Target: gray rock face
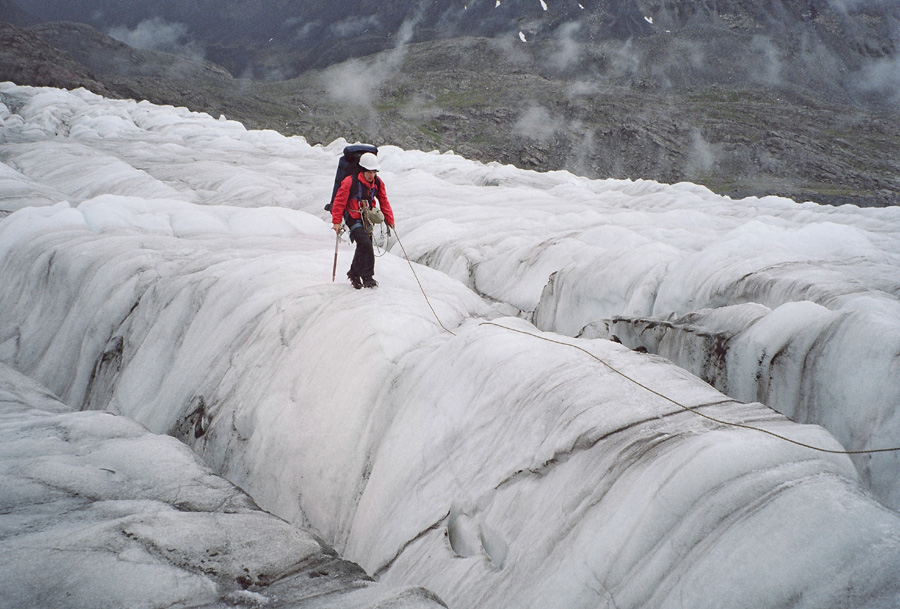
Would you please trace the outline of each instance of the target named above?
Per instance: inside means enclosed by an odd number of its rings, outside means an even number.
[[[96,76],[85,66],[76,61],[66,53],[50,45],[32,32],[15,27],[6,23],[0,22],[0,81],[6,80],[36,86],[48,86],[66,88],[85,87],[98,93],[112,97],[118,97],[109,87],[97,80]]]
[[[107,0],[29,0],[26,8],[43,21],[69,20],[87,22],[102,30],[123,26],[133,29],[146,20],[160,19],[169,24],[184,24],[186,35],[200,42],[210,58],[237,75],[254,66],[259,72],[273,52],[291,52],[298,60],[292,74],[395,47],[399,39],[418,42],[464,36],[499,37],[524,32],[528,39],[550,40],[566,36],[585,42],[636,39],[700,30],[713,43],[716,32],[769,37],[779,49],[801,48],[803,44],[820,43],[832,54],[847,57],[851,55],[884,56],[895,52],[900,9],[895,3],[807,0],[797,2],[753,0],[705,0],[697,3],[666,0],[607,0],[585,4],[570,0],[550,3],[474,0],[464,3],[454,0],[320,3],[281,0],[263,3],[198,1],[189,4],[168,0],[150,4],[138,2],[111,2]]]
[[[468,157],[540,170],[566,169],[584,176],[696,182],[733,197],[775,194],[801,201],[866,206],[895,206],[900,198],[900,54],[900,5],[891,2],[722,0],[684,3],[667,0],[615,0],[583,6],[576,2],[528,3],[497,1],[343,3],[324,6],[312,2],[220,3],[214,11],[202,1],[189,10],[171,1],[158,4],[36,1],[28,8],[41,18],[85,19],[104,31],[117,27],[124,38],[153,47],[138,50],[81,24],[43,24],[33,30],[79,62],[17,65],[16,53],[4,67],[8,78],[23,85],[86,86],[97,92],[184,106],[325,144],[340,137],[427,150],[454,150]],[[160,48],[189,49],[192,58],[162,53]],[[87,67],[82,77],[74,67],[60,75],[60,65]],[[203,57],[226,67],[236,79]]]
[[[90,69],[93,73],[110,76],[193,79],[231,79],[231,75],[218,65],[200,59],[151,50],[137,49],[104,34],[86,24],[70,22],[54,22],[35,25],[29,29],[54,47],[66,51],[77,61]]]

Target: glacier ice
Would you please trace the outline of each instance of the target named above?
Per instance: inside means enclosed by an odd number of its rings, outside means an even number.
[[[342,560],[310,533],[259,509],[240,489],[213,474],[187,447],[170,437],[151,434],[135,422],[103,412],[74,412],[33,381],[0,363],[0,476],[3,492],[0,520],[0,568],[4,580],[2,606],[50,608],[245,606],[290,607],[302,600],[309,607],[383,607],[387,603],[424,609],[445,606],[428,591],[409,587],[395,588],[375,584],[358,566]]]
[[[798,424],[760,404],[752,378],[764,363],[775,395],[815,394],[815,401],[776,404],[789,415],[825,424],[846,446],[897,441],[896,350],[889,351],[895,326],[898,211],[824,208],[772,198],[730,201],[695,185],[583,179],[564,172],[538,173],[470,162],[455,155],[381,148],[383,173],[397,210],[399,237],[417,264],[416,272],[447,333],[441,329],[396,247],[375,264],[382,287],[361,293],[330,279],[334,240],[322,210],[342,141],[323,147],[176,109],[69,92],[2,85],[0,92],[2,182],[31,198],[0,222],[0,359],[78,408],[110,410],[183,440],[218,473],[248,492],[262,508],[312,530],[388,587],[424,586],[453,606],[576,607],[734,607],[894,607],[900,595],[900,517],[867,494],[856,471],[883,499],[895,496],[890,455],[867,469],[845,456],[813,451],[758,431],[715,423],[695,413],[761,428],[806,444],[839,451],[842,445],[820,426]],[[612,334],[678,361],[684,368],[604,339]],[[688,373],[714,369],[717,389]],[[865,355],[867,370],[841,368]]]

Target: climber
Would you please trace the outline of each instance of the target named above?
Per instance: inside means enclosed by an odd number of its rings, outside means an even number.
[[[372,238],[373,225],[384,221],[390,229],[394,227],[394,216],[386,194],[384,183],[378,176],[379,161],[375,154],[366,152],[359,159],[360,171],[343,179],[335,197],[331,212],[334,231],[340,233],[342,221],[346,223],[350,233],[350,240],[356,243],[356,250],[347,275],[355,289],[377,287],[374,277],[374,267],[375,259]]]

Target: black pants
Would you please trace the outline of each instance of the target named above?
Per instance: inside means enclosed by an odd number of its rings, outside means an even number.
[[[371,238],[361,226],[351,231],[350,235],[351,241],[356,242],[356,250],[348,274],[351,277],[370,278],[374,276],[374,267],[375,259],[373,246]]]

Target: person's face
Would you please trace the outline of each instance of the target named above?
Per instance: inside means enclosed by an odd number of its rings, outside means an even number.
[[[367,170],[363,172],[363,175],[366,181],[371,182],[373,181],[375,176],[377,172],[373,171],[367,171]]]

